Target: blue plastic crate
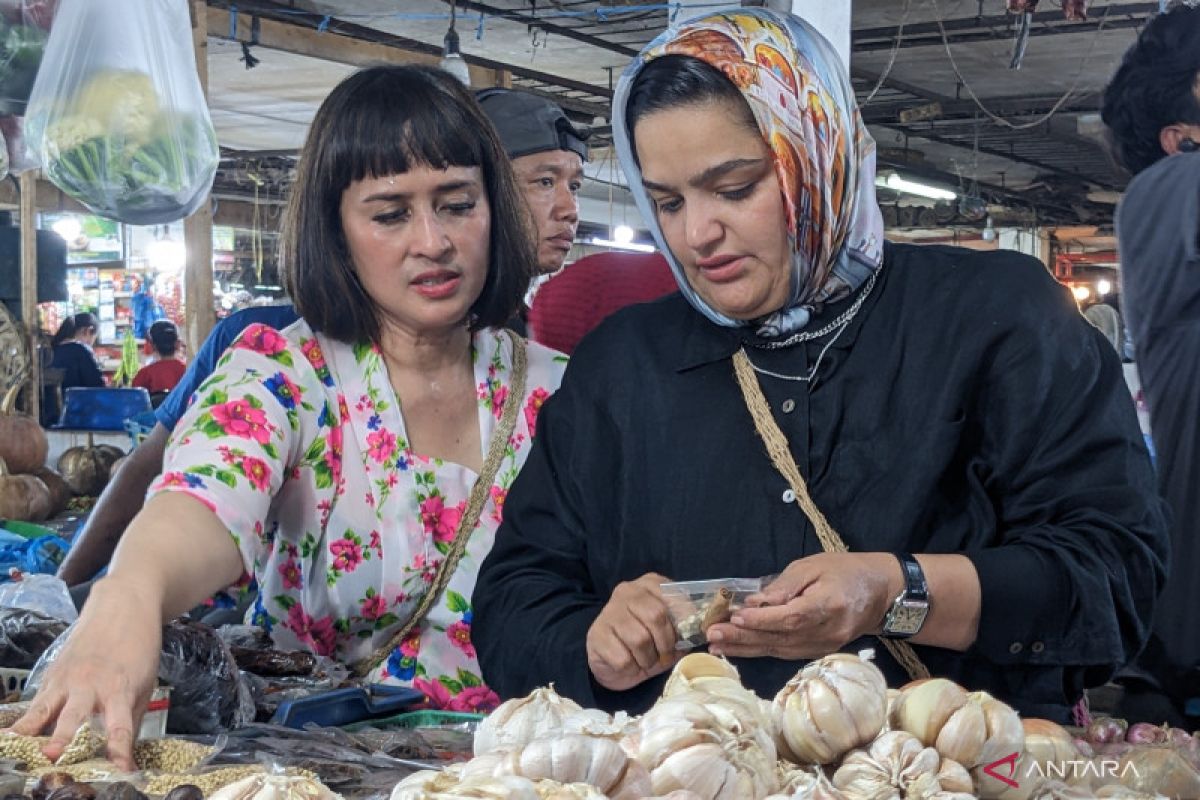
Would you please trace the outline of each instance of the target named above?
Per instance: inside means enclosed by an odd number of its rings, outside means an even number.
[[[125,431],[125,420],[151,410],[150,394],[143,388],[95,388],[71,387],[66,390],[63,412],[56,428],[84,430]]]

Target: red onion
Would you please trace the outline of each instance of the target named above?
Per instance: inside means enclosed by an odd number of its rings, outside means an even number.
[[[1073,739],[1073,743],[1077,751],[1085,758],[1093,758],[1096,754],[1091,743],[1086,739],[1077,737]]]
[[[1130,727],[1126,735],[1126,740],[1133,744],[1163,744],[1169,739],[1166,727],[1152,725],[1148,723],[1136,723]]]
[[[1128,724],[1123,720],[1106,717],[1098,717],[1093,720],[1086,730],[1086,738],[1094,744],[1106,744],[1121,741],[1125,738]]]
[[[1182,751],[1191,746],[1193,741],[1192,736],[1182,729],[1172,727],[1168,729],[1168,740],[1170,744],[1178,750]]]

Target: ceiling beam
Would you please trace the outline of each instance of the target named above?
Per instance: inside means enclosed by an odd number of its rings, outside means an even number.
[[[1047,113],[1061,101],[1062,95],[1024,97],[1020,96],[988,98],[985,103],[993,113],[1008,118],[1036,117]],[[930,101],[924,97],[916,100],[891,100],[883,102],[876,101],[861,108],[864,120],[870,124],[888,124],[900,122],[900,113]],[[969,99],[935,101],[942,107],[935,120],[970,120],[978,116],[983,121],[988,122],[974,101]],[[1058,108],[1058,113],[1076,113],[1097,111],[1098,103],[1095,93],[1084,93],[1069,100]]]
[[[239,13],[235,40],[249,42],[255,15],[260,19],[259,45],[269,48],[359,66],[383,63],[420,63],[436,65],[442,55],[440,46],[332,18],[325,30],[318,30],[326,18],[320,13],[300,13],[294,8],[265,0],[235,3]],[[612,91],[605,87],[464,53],[464,58],[471,67],[496,72],[506,71],[514,76],[584,93],[605,100],[611,99]],[[210,36],[230,40],[230,4],[229,0],[209,0],[208,19]],[[291,36],[284,36],[281,29],[272,25],[269,29],[279,37],[268,43],[265,34],[268,21],[292,30]],[[485,71],[480,79],[490,78]]]
[[[944,40],[950,44],[963,44],[977,41],[1003,39],[1015,36],[1018,15],[975,16],[943,20],[941,29],[936,21],[893,26],[858,29],[851,32],[852,52],[867,52],[893,49],[899,36],[901,48],[941,45]],[[1094,9],[1088,20],[1075,22],[1065,20],[1061,10],[1037,12],[1033,15],[1030,37],[1093,32],[1099,29],[1110,30],[1138,27],[1159,10],[1158,2],[1145,2],[1113,7],[1108,11]]]
[[[552,23],[538,17],[469,0],[457,0],[457,6],[461,8],[538,28],[551,33],[618,54],[632,58],[638,55],[639,50],[608,41],[598,36],[579,32],[569,27]],[[448,4],[456,0],[445,0]]]

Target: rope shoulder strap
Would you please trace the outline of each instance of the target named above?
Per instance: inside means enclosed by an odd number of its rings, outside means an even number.
[[[733,357],[735,374],[758,433],[764,444],[773,464],[785,479],[796,496],[796,502],[812,524],[825,552],[849,552],[849,548],[813,501],[789,447],[785,436],[774,419],[745,351],[740,349]],[[930,673],[909,643],[881,637],[882,642],[913,680],[930,677]]]
[[[505,333],[511,342],[513,355],[509,389],[500,420],[493,431],[483,466],[473,486],[450,549],[438,568],[432,584],[410,617],[383,646],[355,665],[352,673],[357,677],[364,677],[386,660],[391,653],[427,615],[450,581],[463,554],[490,494],[490,490],[506,451],[508,442],[514,430],[525,392],[527,368],[526,339],[505,328]]]

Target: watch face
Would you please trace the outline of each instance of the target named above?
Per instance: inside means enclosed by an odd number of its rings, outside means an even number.
[[[902,635],[911,636],[920,631],[928,613],[928,603],[908,601],[901,601],[894,604],[888,616],[885,626],[885,633],[893,635]]]

